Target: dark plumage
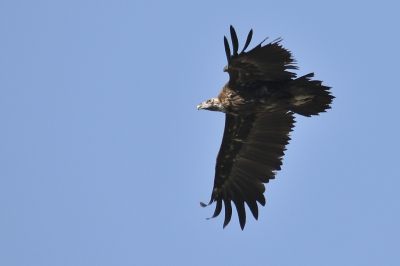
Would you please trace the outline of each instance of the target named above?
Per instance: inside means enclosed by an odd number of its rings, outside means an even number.
[[[249,33],[243,50],[238,54],[239,45],[235,30],[231,25],[230,30],[233,49],[232,54],[227,38],[223,37],[228,64],[224,69],[230,77],[218,96],[198,105],[198,109],[224,112],[226,114],[225,127],[222,143],[217,157],[214,186],[209,204],[216,202],[216,207],[213,218],[219,215],[224,204],[225,210],[224,228],[230,221],[232,213],[231,201],[235,206],[237,210],[241,228],[245,228],[246,216],[244,203],[246,203],[255,218],[258,219],[258,203],[264,206],[265,202],[264,194],[265,189],[264,184],[275,177],[275,172],[281,169],[285,147],[290,139],[289,134],[294,126],[294,113],[306,116],[316,115],[329,109],[333,98],[329,91],[330,87],[323,86],[321,81],[311,80],[313,73],[297,78],[295,74],[287,70],[297,69],[290,52],[282,47],[279,39],[262,46],[262,42],[250,51],[245,52],[252,38],[252,29]],[[201,203],[203,207],[207,204]]]

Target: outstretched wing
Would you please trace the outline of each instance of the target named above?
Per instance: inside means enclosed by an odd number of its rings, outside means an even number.
[[[297,67],[293,65],[295,61],[292,57],[290,52],[282,47],[279,43],[281,39],[276,40],[263,46],[261,45],[265,40],[251,50],[245,53],[245,50],[251,42],[252,34],[252,29],[250,31],[243,49],[239,54],[238,49],[239,45],[236,33],[232,25],[230,28],[233,49],[232,53],[227,39],[225,36],[224,39],[225,48],[228,64],[224,69],[230,76],[229,84],[231,89],[238,89],[248,84],[258,81],[270,81],[289,80],[297,76],[293,73],[286,70],[291,69],[297,69]]]
[[[292,129],[294,125],[294,120],[293,113],[284,111],[265,112],[247,116],[235,116],[226,114],[225,128],[221,147],[217,159],[214,186],[209,204],[216,201],[216,207],[213,218],[219,215],[224,203],[225,209],[225,216],[224,227],[230,222],[232,211],[231,201],[235,204],[238,214],[241,228],[244,228],[246,221],[246,216],[244,203],[246,203],[251,211],[256,220],[258,217],[258,207],[257,202],[264,206],[265,204],[265,199],[263,194],[265,190],[264,183],[266,183],[275,176],[275,171],[280,170],[281,162],[285,147],[289,140],[289,133]]]

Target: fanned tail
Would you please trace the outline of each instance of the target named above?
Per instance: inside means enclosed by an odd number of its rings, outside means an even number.
[[[298,78],[290,82],[289,89],[293,97],[291,104],[291,110],[296,113],[308,117],[312,115],[317,115],[322,112],[324,112],[332,107],[330,105],[335,97],[331,95],[329,91],[330,87],[322,85],[322,82],[318,80],[311,80],[315,73],[311,73],[304,76]]]

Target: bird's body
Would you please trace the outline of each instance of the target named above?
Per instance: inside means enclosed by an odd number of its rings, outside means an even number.
[[[218,96],[219,100],[224,107],[225,113],[235,115],[253,114],[265,111],[271,111],[275,108],[281,108],[285,106],[289,107],[290,103],[291,95],[284,86],[286,84],[275,84],[272,82],[263,82],[261,83],[252,85],[239,91],[234,89],[231,89],[229,83],[224,86]]]
[[[217,98],[213,98],[199,105],[197,109],[203,109],[222,112],[226,114],[224,135],[217,159],[214,186],[209,204],[215,201],[217,205],[213,217],[218,216],[222,209],[222,202],[225,206],[225,216],[224,227],[230,222],[232,212],[231,201],[235,205],[238,212],[240,224],[243,230],[246,220],[245,201],[256,220],[258,216],[258,209],[257,202],[265,206],[265,199],[263,194],[265,190],[264,184],[275,177],[275,172],[279,170],[286,145],[290,139],[289,134],[294,125],[294,113],[306,116],[317,115],[329,108],[333,98],[329,92],[329,87],[323,86],[321,81],[311,80],[313,73],[297,78],[295,74],[286,70],[296,68],[290,52],[279,45],[280,39],[264,46],[260,44],[248,52],[244,52],[251,40],[252,31],[250,31],[244,48],[239,55],[238,50],[238,42],[235,31],[231,25],[231,33],[233,48],[232,56],[227,39],[224,39],[228,65],[223,69],[230,74],[230,79],[222,89]]]

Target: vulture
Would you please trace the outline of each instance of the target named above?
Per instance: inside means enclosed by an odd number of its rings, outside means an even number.
[[[198,105],[196,109],[201,110],[219,111],[225,113],[225,126],[221,145],[216,161],[214,185],[209,204],[199,203],[204,207],[215,202],[216,206],[212,218],[217,217],[224,206],[225,214],[223,229],[227,226],[231,219],[232,213],[232,201],[237,211],[239,222],[243,231],[246,221],[245,202],[256,221],[258,218],[258,203],[263,206],[266,202],[264,196],[265,188],[264,184],[275,178],[276,171],[280,170],[285,149],[290,139],[289,134],[293,129],[295,121],[294,114],[308,117],[322,113],[329,109],[334,97],[329,93],[330,87],[322,85],[321,81],[313,79],[313,72],[298,78],[291,70],[297,69],[291,53],[280,45],[281,37],[263,46],[265,40],[251,50],[246,51],[252,39],[253,31],[249,32],[243,49],[239,52],[239,45],[236,31],[231,25],[230,30],[232,50],[226,37],[223,38],[228,65],[222,70],[229,73],[229,81],[225,84],[217,97],[208,100]]]

